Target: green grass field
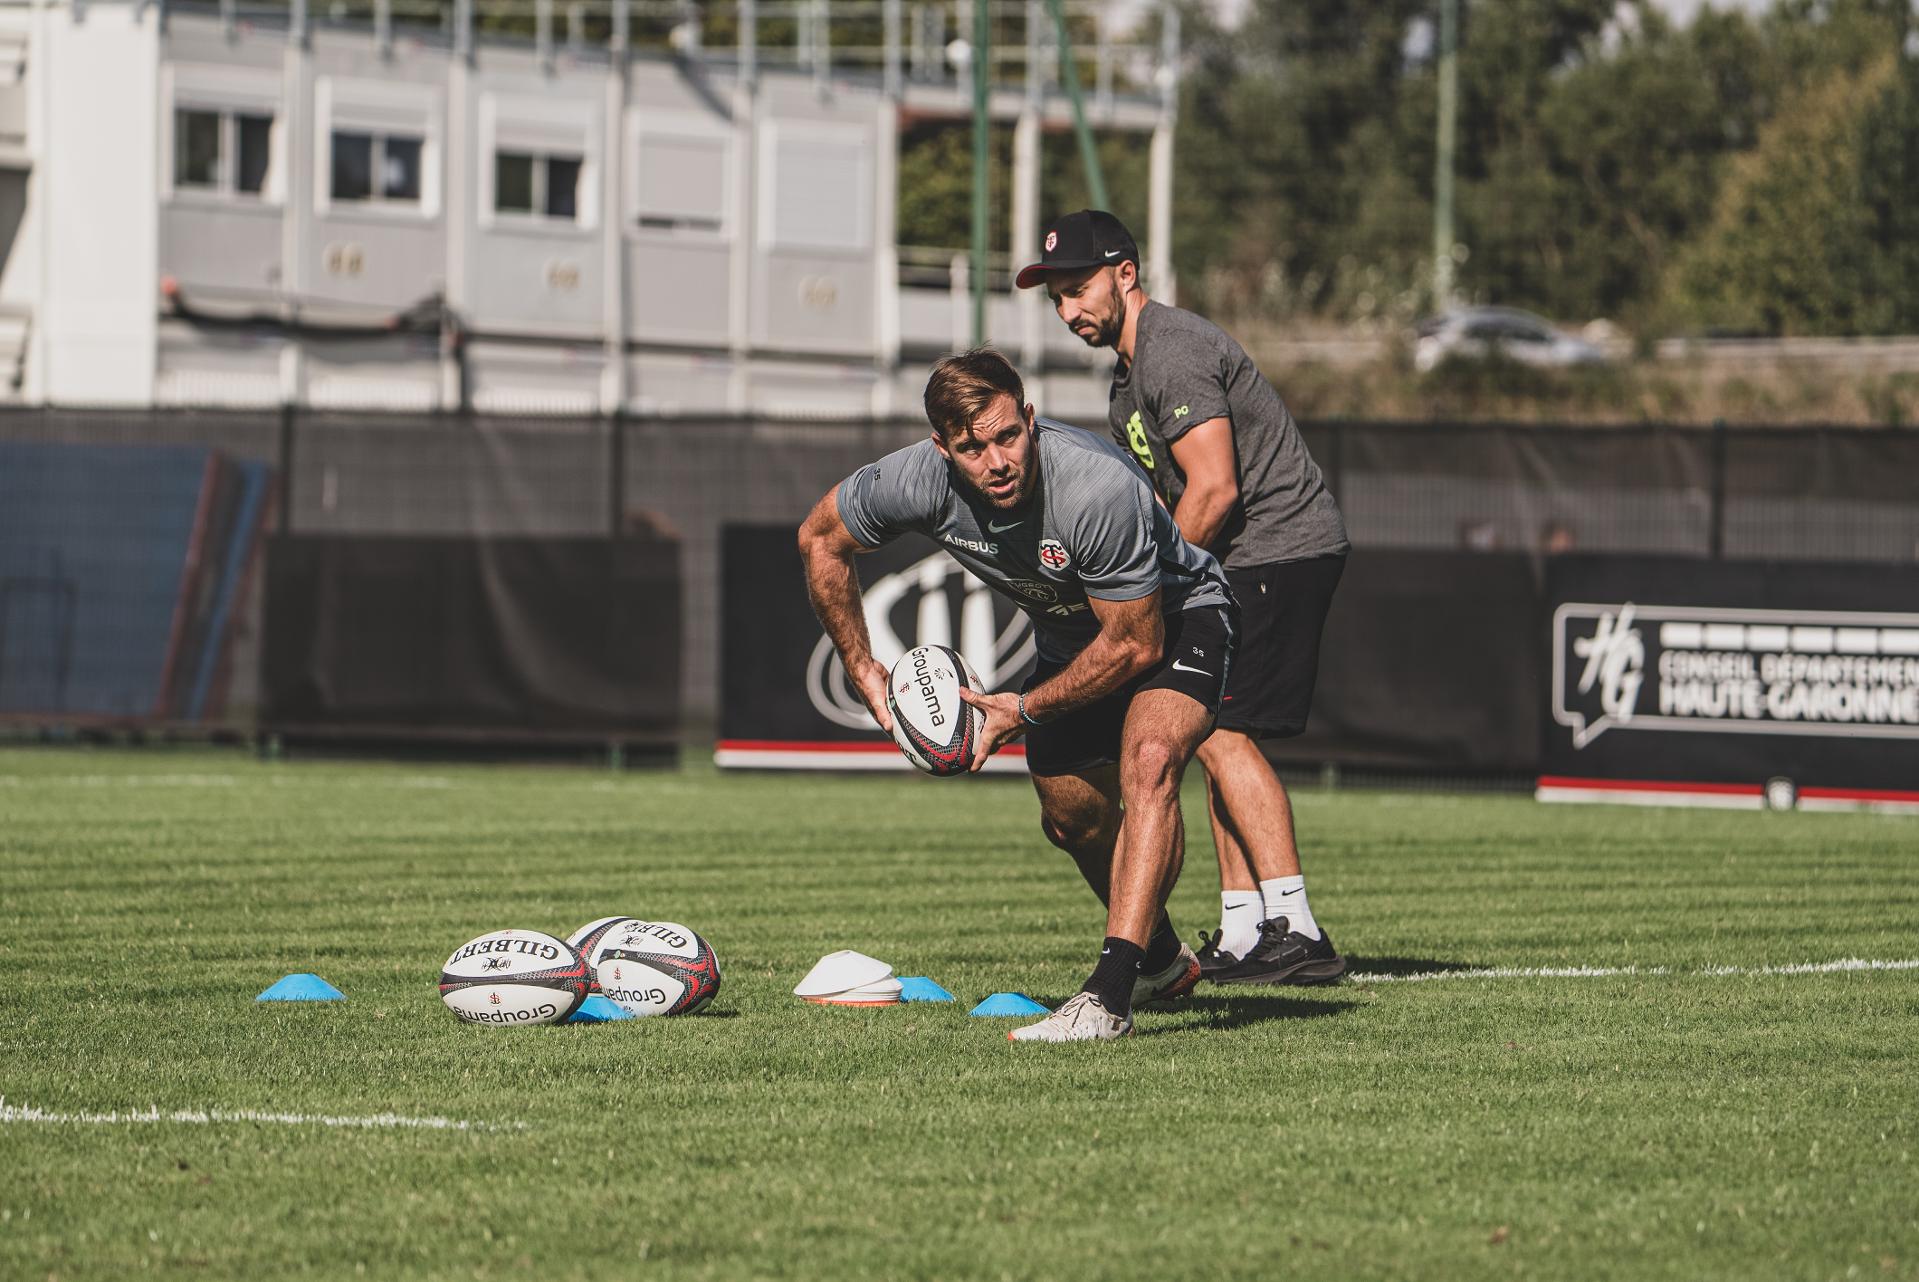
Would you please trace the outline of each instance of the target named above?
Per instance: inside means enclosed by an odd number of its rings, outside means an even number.
[[[881,1278],[1919,1278],[1919,970],[1708,975],[1707,968],[1919,957],[1919,822],[1889,818],[1542,807],[1520,797],[1310,792],[1297,797],[1315,906],[1359,971],[1376,976],[1454,968],[1635,967],[1615,977],[1364,980],[1325,990],[1212,989],[1114,1045],[1017,1048],[967,1007],[994,989],[1061,1000],[1085,977],[1102,923],[1066,858],[1044,847],[1024,782],[754,776],[256,762],[235,752],[0,751],[0,1278],[188,1277]],[[459,942],[492,927],[570,928],[614,911],[684,921],[715,942],[726,978],[711,1014],[598,1026],[501,1030],[457,1025],[435,993],[438,963]],[[958,1005],[820,1010],[789,995],[818,955],[855,946],[958,993]],[[82,1120],[148,1109],[461,1118],[496,1129],[360,1129],[309,1123]],[[1217,916],[1209,849],[1196,828],[1195,856],[1173,905],[1188,936]],[[283,973],[313,970],[350,996],[325,1006],[256,1006],[252,996]]]

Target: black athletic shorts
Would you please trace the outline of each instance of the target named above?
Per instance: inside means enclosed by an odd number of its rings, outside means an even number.
[[[1228,608],[1206,605],[1167,618],[1164,653],[1155,667],[1094,703],[1029,729],[1025,737],[1029,773],[1040,776],[1075,774],[1119,761],[1124,721],[1134,695],[1149,689],[1174,689],[1192,697],[1216,717],[1234,665],[1236,622]],[[1066,665],[1041,659],[1023,688],[1028,690],[1059,672]]]
[[[1346,560],[1344,554],[1225,571],[1240,608],[1240,636],[1217,724],[1257,739],[1298,736],[1305,730],[1315,685],[1323,626]]]

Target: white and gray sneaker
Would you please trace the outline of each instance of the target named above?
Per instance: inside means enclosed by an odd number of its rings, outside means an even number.
[[[1133,1033],[1133,1021],[1130,1016],[1122,1017],[1111,1014],[1092,993],[1082,991],[1044,1019],[1036,1023],[1009,1031],[1008,1040],[1055,1043],[1112,1040]]]
[[[1192,949],[1182,944],[1176,960],[1163,970],[1150,975],[1142,974],[1135,980],[1131,1001],[1135,1008],[1150,1002],[1171,1002],[1187,997],[1197,985],[1203,974],[1201,960]]]

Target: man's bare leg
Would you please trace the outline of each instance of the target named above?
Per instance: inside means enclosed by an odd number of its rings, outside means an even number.
[[[1222,797],[1219,783],[1209,768],[1206,772],[1208,814],[1219,867],[1222,891],[1257,892],[1257,878],[1238,832],[1233,827]],[[1201,753],[1203,763],[1205,748],[1202,744]],[[1213,738],[1225,732],[1215,731]]]
[[[1153,937],[1165,925],[1164,905],[1177,878],[1185,847],[1178,792],[1186,765],[1211,726],[1212,714],[1192,697],[1172,690],[1147,690],[1131,699],[1123,732],[1117,777],[1123,818],[1114,832],[1107,890],[1107,932],[1098,964],[1079,994],[1041,1022],[1010,1031],[1010,1040],[1047,1042],[1113,1038],[1131,1031],[1131,1008]],[[1109,797],[1090,778],[1079,785],[1035,778],[1042,800],[1048,837],[1073,854],[1096,891],[1097,854],[1113,814]],[[1198,979],[1198,966],[1172,939],[1189,969],[1185,988]]]
[[[1033,776],[1032,782],[1042,807],[1042,828],[1049,842],[1069,854],[1103,906],[1108,903],[1112,858],[1124,822],[1117,766],[1101,766],[1077,775]]]
[[[1212,974],[1249,953],[1258,942],[1261,925],[1266,916],[1260,889],[1243,841],[1222,798],[1219,781],[1209,771],[1205,773],[1208,814],[1219,867],[1221,885],[1219,927],[1201,946],[1197,956],[1203,973]],[[1209,743],[1219,738],[1216,731]]]
[[[1042,828],[1049,842],[1069,854],[1102,906],[1110,906],[1110,889],[1114,852],[1125,830],[1118,766],[1097,767],[1078,775],[1034,776],[1032,781],[1042,806]],[[1154,934],[1169,927],[1162,907]]]
[[[1219,845],[1222,889],[1252,889],[1260,882],[1301,874],[1291,803],[1283,784],[1252,738],[1234,730],[1215,730],[1196,752],[1209,777],[1209,809],[1214,815],[1215,842]],[[1219,843],[1223,829],[1233,849]],[[1223,809],[1225,824],[1217,817]]]
[[[1212,726],[1212,714],[1196,700],[1178,691],[1155,689],[1140,692],[1131,702],[1123,732],[1119,780],[1126,821],[1114,855],[1107,935],[1143,946],[1178,876],[1184,852],[1183,825],[1179,803],[1179,787],[1186,766]]]

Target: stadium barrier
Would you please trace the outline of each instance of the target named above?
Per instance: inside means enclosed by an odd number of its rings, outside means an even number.
[[[692,737],[705,738],[721,716],[721,530],[730,523],[794,526],[820,494],[859,465],[923,434],[920,423],[621,419],[284,411],[11,409],[0,413],[0,448],[37,447],[69,475],[119,466],[111,521],[77,503],[36,502],[53,464],[0,453],[0,721],[31,727],[130,726],[258,734],[267,532],[289,536],[604,540],[662,532],[678,537],[682,571],[681,705]],[[1306,436],[1344,510],[1358,552],[1458,554],[1524,563],[1542,580],[1548,560],[1567,552],[1910,564],[1919,550],[1919,433],[1854,428],[1602,427],[1349,422],[1306,424]],[[1368,713],[1367,748],[1344,713],[1321,701],[1324,724],[1295,745],[1354,763],[1389,760],[1384,710]],[[195,545],[190,530],[131,535],[134,522],[180,510],[192,482],[167,479],[219,456],[208,514],[228,513]],[[1454,769],[1495,769],[1511,759],[1512,730],[1475,735]],[[1370,593],[1374,572],[1355,559],[1334,614]],[[170,671],[167,644],[119,639],[153,635],[156,613],[183,620]],[[140,674],[113,684],[86,657],[108,650]],[[1378,686],[1367,697],[1410,710],[1424,692]],[[253,534],[231,495],[236,482],[259,502]],[[169,469],[134,450],[188,451]],[[1401,683],[1404,673],[1374,668],[1373,682]],[[1424,746],[1401,756],[1425,762],[1438,754]],[[1487,575],[1517,573],[1487,560]]]

